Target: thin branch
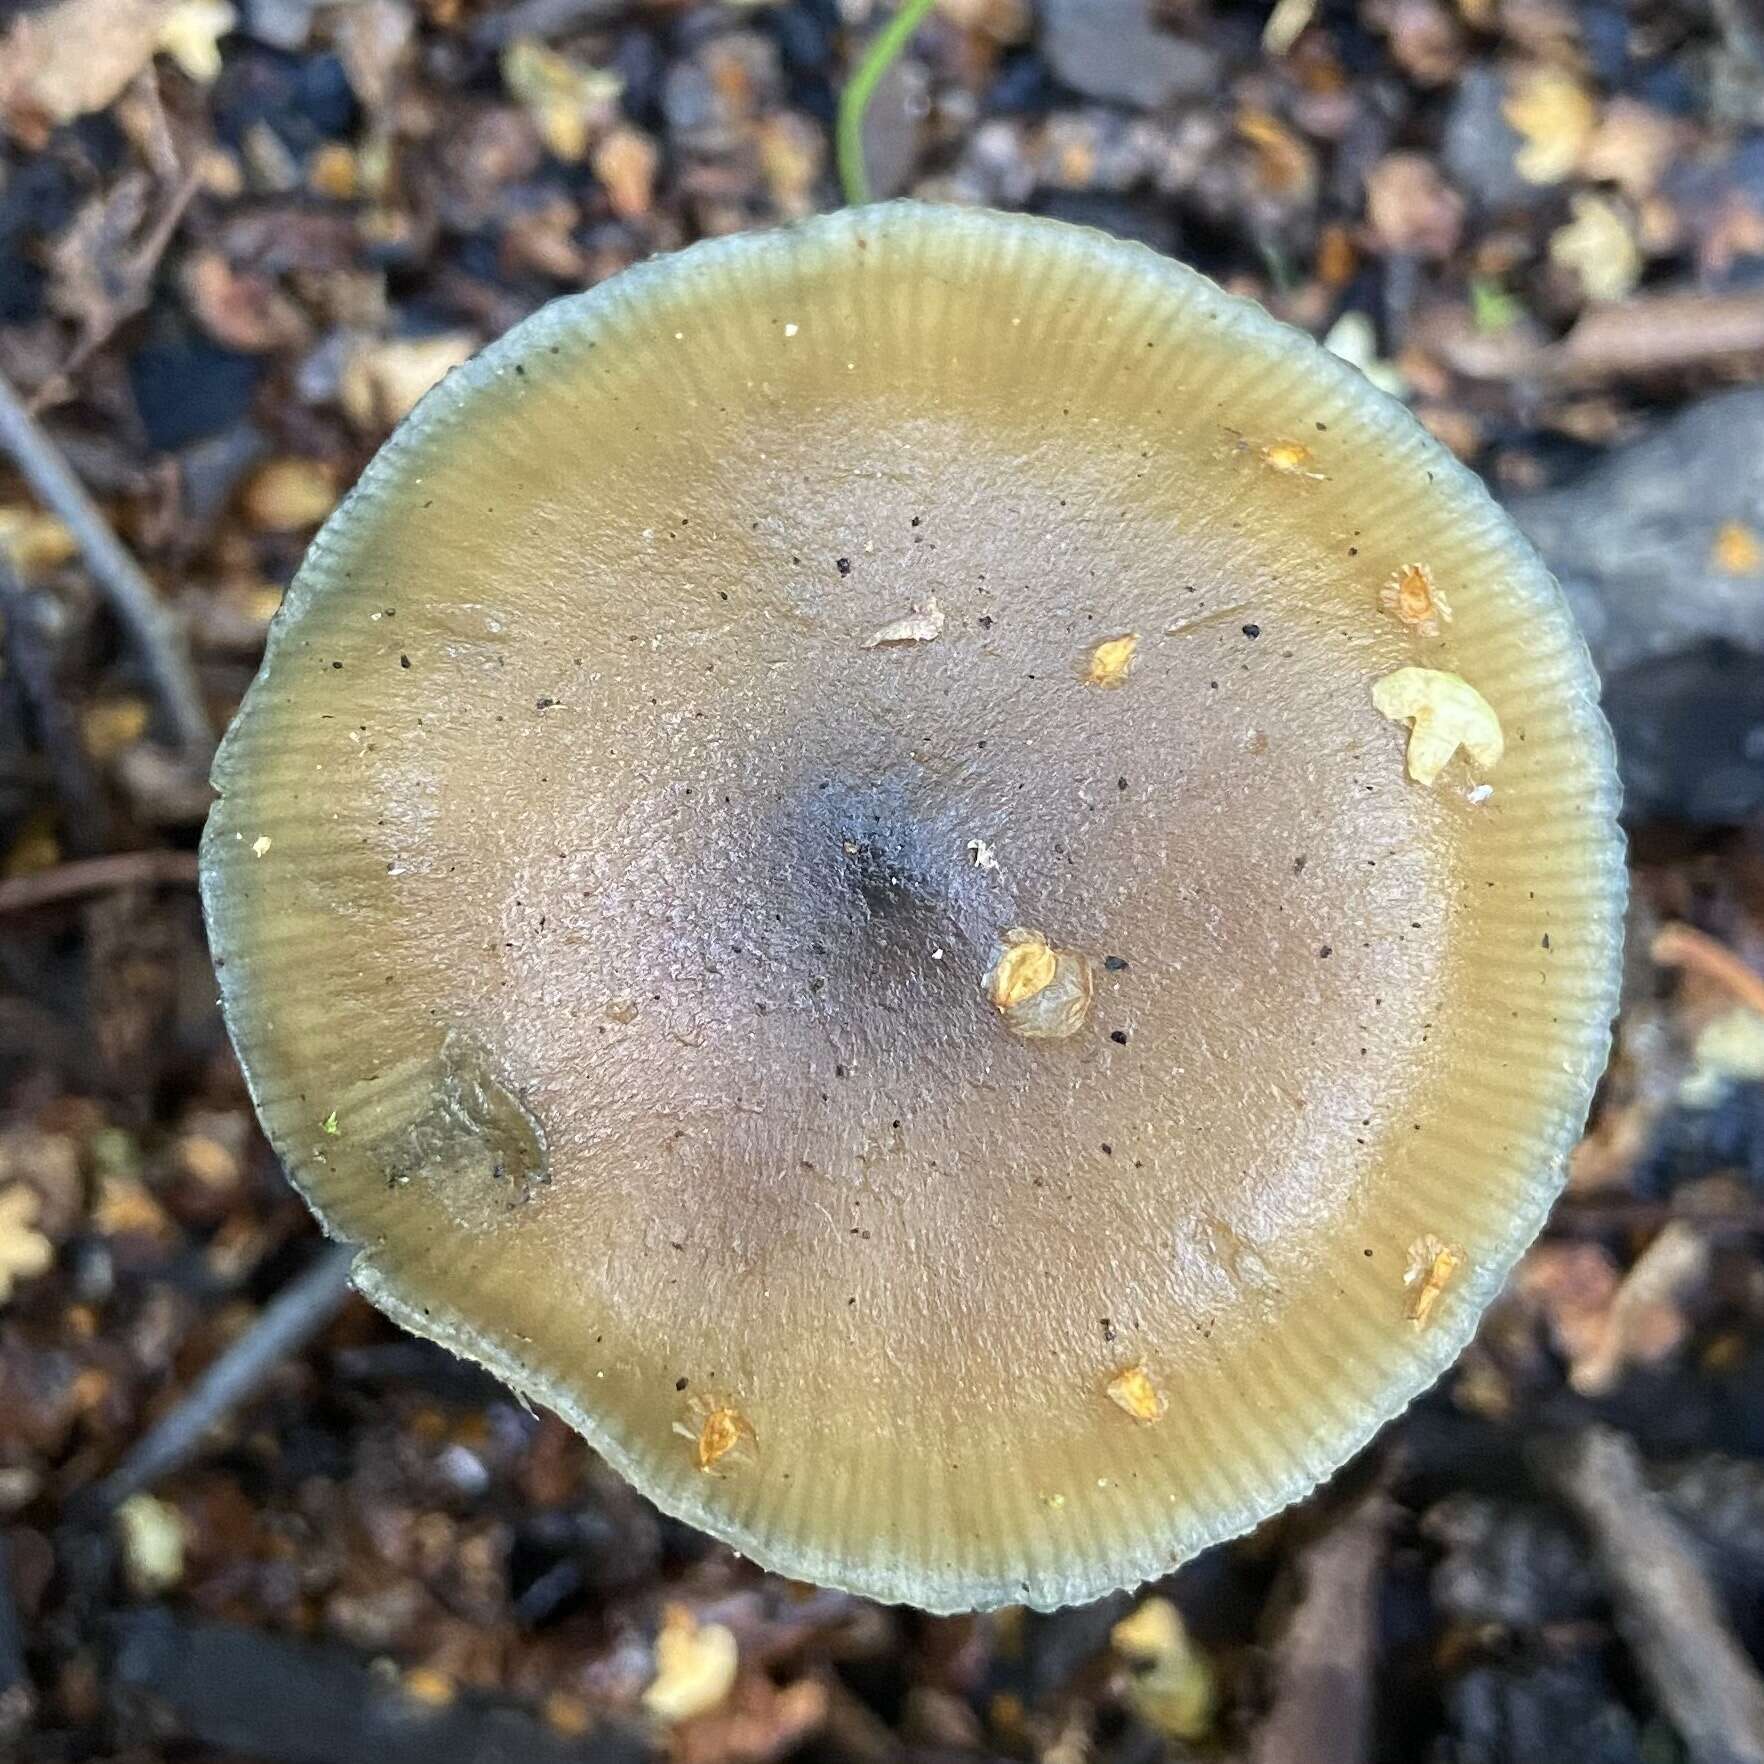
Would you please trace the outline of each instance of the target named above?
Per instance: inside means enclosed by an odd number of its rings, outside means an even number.
[[[93,894],[131,887],[191,886],[198,880],[198,859],[194,853],[170,850],[143,850],[120,853],[69,863],[0,880],[0,917]]]
[[[908,0],[869,46],[855,73],[840,93],[836,129],[836,157],[841,186],[848,205],[861,206],[873,200],[864,157],[863,124],[877,86],[931,10],[936,0]]]
[[[137,647],[177,741],[193,763],[205,765],[213,747],[213,736],[183,633],[141,567],[119,541],[88,492],[4,376],[0,374],[0,449],[10,455],[38,498],[70,529],[103,595]]]
[[[1660,1707],[1676,1730],[1690,1764],[1764,1764],[1764,1684],[1728,1625],[1716,1595],[1688,1537],[1646,1484],[1634,1445],[1624,1436],[1603,1428],[1589,1428],[1572,1439],[1551,1464],[1557,1486],[1586,1526],[1611,1590],[1618,1623]]]
[[[1711,936],[1683,923],[1668,923],[1657,932],[1649,949],[1653,960],[1659,965],[1690,970],[1726,988],[1737,1001],[1755,1011],[1764,1012],[1764,979],[1732,951]]]
[[[103,1514],[196,1457],[211,1427],[252,1395],[281,1361],[298,1351],[330,1322],[347,1298],[354,1250],[346,1244],[328,1245],[305,1270],[264,1307],[250,1327],[215,1360],[174,1407],[130,1451],[114,1472],[88,1492],[81,1505]]]
[[[1362,1764],[1371,1754],[1378,1619],[1378,1588],[1393,1519],[1392,1503],[1381,1481],[1327,1531],[1310,1544],[1299,1557],[1305,1589],[1276,1652],[1276,1685],[1272,1708],[1253,1738],[1251,1764]]]

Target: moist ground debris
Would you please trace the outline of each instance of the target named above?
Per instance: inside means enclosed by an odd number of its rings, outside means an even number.
[[[1313,1764],[1704,1764],[1759,1756],[1764,1525],[1764,468],[1764,40],[1743,5],[1370,0],[1239,8],[1216,0],[943,0],[879,89],[871,122],[879,188],[1073,218],[1173,252],[1350,357],[1491,485],[1561,578],[1607,681],[1632,834],[1632,954],[1612,1062],[1559,1208],[1456,1368],[1308,1502],[1144,1589],[1072,1611],[935,1619],[778,1581],[646,1505],[563,1425],[344,1294],[333,1258],[260,1137],[221,1026],[193,888],[208,734],[232,715],[308,539],[390,430],[449,367],[541,305],[659,251],[833,206],[833,103],[885,10],[818,0],[356,0],[33,0],[0,2],[0,376],[17,411],[0,464],[0,1750],[22,1764],[640,1764],[1144,1763],[1199,1758]],[[648,1701],[664,1631],[734,1639],[737,1669],[710,1705],[665,1722]],[[1113,1638],[1153,1597],[1170,1604],[1122,1633],[1164,1636],[1154,1661]],[[1098,952],[1125,1008],[1129,961]]]

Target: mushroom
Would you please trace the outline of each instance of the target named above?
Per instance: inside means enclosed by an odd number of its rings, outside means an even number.
[[[790,1575],[938,1610],[1078,1601],[1150,1576],[1298,1498],[1443,1370],[1547,1212],[1608,1048],[1624,888],[1612,754],[1587,657],[1556,586],[1473,477],[1356,373],[1256,308],[1139,246],[1043,220],[900,203],[699,245],[547,307],[444,381],[395,435],[312,545],[216,766],[203,889],[230,1027],[270,1140],[327,1228],[358,1247],[357,1285],[379,1307],[563,1415],[657,1504]],[[1374,702],[1380,681],[1412,667],[1462,683],[1500,724],[1417,780],[1404,763],[1415,729]],[[1421,568],[1453,615],[1426,632],[1382,604],[1392,579]],[[1410,719],[1437,709],[1419,686],[1396,694]]]

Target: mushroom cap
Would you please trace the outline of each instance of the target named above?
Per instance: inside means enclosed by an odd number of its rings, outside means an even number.
[[[229,1023],[270,1140],[327,1228],[359,1246],[357,1285],[377,1305],[562,1414],[657,1504],[788,1574],[938,1610],[1078,1601],[1155,1574],[1305,1493],[1451,1362],[1553,1199],[1608,1048],[1625,888],[1612,753],[1587,656],[1555,584],[1482,487],[1400,408],[1294,330],[1142,247],[1045,220],[898,203],[700,245],[547,307],[444,381],[392,438],[312,545],[216,765],[203,888]],[[1457,678],[1505,733],[1415,778],[1375,686],[1405,667]],[[1406,614],[1433,584],[1453,615],[1430,636]]]

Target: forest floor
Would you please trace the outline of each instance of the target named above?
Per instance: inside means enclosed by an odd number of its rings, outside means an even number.
[[[305,542],[394,424],[443,371],[541,304],[662,249],[835,206],[831,143],[837,89],[883,16],[865,0],[0,0],[0,374],[28,415],[0,416],[0,1756],[35,1764],[512,1762],[1140,1764],[1193,1756],[1285,1764],[1657,1764],[1764,1759],[1764,701],[1764,90],[1764,14],[1746,0],[1175,0],[943,0],[878,91],[866,138],[877,191],[1026,208],[1147,240],[1317,334],[1397,394],[1507,501],[1567,584],[1607,678],[1631,796],[1632,946],[1615,1058],[1558,1210],[1457,1369],[1316,1497],[1143,1592],[1060,1614],[934,1619],[780,1582],[650,1509],[564,1427],[349,1298],[257,1129],[219,1019],[192,880],[206,792],[199,727],[232,714]],[[97,508],[41,499],[5,459],[72,471]],[[231,1347],[251,1374],[225,1403],[201,1376]],[[151,598],[103,549],[110,532],[145,566]],[[175,614],[173,640],[145,645],[155,606]]]

